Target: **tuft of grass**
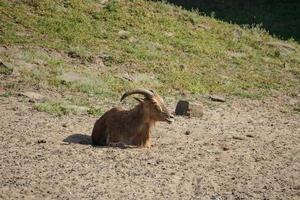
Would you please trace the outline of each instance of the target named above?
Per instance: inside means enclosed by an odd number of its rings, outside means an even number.
[[[5,92],[5,93],[0,94],[0,97],[8,97],[13,96],[13,93],[9,92]]]
[[[88,114],[94,116],[101,116],[104,112],[101,108],[92,106],[90,106],[88,102],[83,102],[79,101],[76,97],[76,99],[70,99],[70,101],[58,100],[49,100],[45,102],[40,103],[36,103],[34,106],[35,109],[40,112],[46,112],[52,115],[56,116],[60,116],[72,114]]]
[[[89,108],[87,111],[88,114],[90,115],[97,116],[101,116],[104,112],[102,109],[98,108]]]
[[[75,111],[75,109],[72,109],[74,108],[68,106],[68,104],[62,102],[58,102],[52,101],[54,102],[48,101],[50,102],[39,103],[35,104],[34,108],[38,111],[41,112],[46,112],[50,114],[56,115],[57,116],[61,116],[76,112]]]

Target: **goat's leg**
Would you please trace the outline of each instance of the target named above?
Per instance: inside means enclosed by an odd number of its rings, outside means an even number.
[[[137,146],[138,147],[142,147],[140,148],[144,147],[148,148],[151,147],[150,134],[150,132],[148,131],[145,133],[146,132],[142,133],[141,133],[137,135],[136,136],[133,141],[132,144]]]
[[[149,138],[144,145],[144,147],[149,148],[151,147],[151,143],[150,138]]]

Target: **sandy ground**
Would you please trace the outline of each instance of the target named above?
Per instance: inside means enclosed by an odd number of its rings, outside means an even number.
[[[263,103],[256,101],[232,100],[228,103],[215,103],[212,107],[205,106],[205,114],[202,119],[177,117],[175,123],[169,125],[164,123],[158,124],[154,130],[152,139],[153,147],[148,149],[129,148],[125,149],[115,148],[97,148],[90,145],[90,133],[96,118],[87,116],[71,116],[55,117],[45,113],[41,113],[32,109],[32,104],[19,97],[0,98],[0,160],[0,199],[205,199],[212,200],[235,199],[300,199],[300,131],[299,114],[281,113],[279,108],[269,103]],[[190,134],[184,133],[190,130]]]

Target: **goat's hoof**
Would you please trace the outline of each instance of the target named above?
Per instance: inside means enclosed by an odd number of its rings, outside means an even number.
[[[147,144],[141,147],[147,148],[151,148],[153,146],[151,144]]]

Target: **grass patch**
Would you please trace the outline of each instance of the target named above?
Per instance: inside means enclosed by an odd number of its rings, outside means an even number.
[[[94,116],[101,116],[104,112],[101,108],[92,106],[90,106],[88,102],[79,102],[73,99],[70,99],[70,101],[56,100],[49,100],[45,102],[40,103],[36,103],[34,106],[35,109],[40,112],[45,112],[55,116],[60,116],[72,114],[86,114]]]
[[[34,108],[38,111],[42,112],[46,112],[53,115],[60,116],[66,115],[71,113],[75,113],[75,109],[71,107],[66,103],[57,101],[48,101],[50,102],[40,103],[35,104]]]
[[[102,109],[98,108],[89,108],[87,111],[88,114],[90,115],[97,116],[101,116],[104,112]]]
[[[8,97],[13,96],[13,93],[9,92],[5,92],[5,93],[0,94],[0,97]]]

